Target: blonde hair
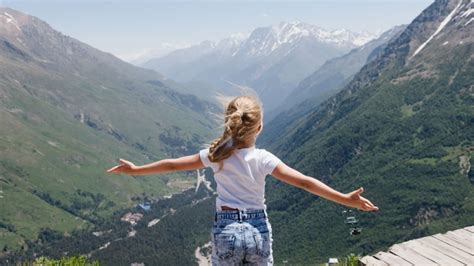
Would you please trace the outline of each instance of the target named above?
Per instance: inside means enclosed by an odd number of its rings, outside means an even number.
[[[222,161],[230,157],[236,149],[246,147],[253,145],[255,141],[261,125],[262,115],[262,111],[261,104],[258,98],[254,96],[239,96],[232,99],[228,104],[225,113],[224,133],[210,144],[208,157],[211,162],[220,162],[220,170],[222,167]]]

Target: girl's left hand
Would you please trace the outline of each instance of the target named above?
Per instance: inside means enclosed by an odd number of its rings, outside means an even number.
[[[136,167],[133,163],[123,159],[119,159],[119,160],[121,164],[111,168],[107,170],[107,173],[120,173],[129,174],[133,174],[133,171],[137,169],[137,165]]]
[[[360,194],[364,191],[363,187],[360,188],[352,192],[346,194],[349,200],[349,205],[358,209],[365,211],[377,211],[380,209],[367,199],[361,196]]]

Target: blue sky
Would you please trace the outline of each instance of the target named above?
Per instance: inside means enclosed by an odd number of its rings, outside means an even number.
[[[128,61],[161,55],[173,49],[197,43],[204,40],[218,40],[237,33],[249,34],[255,27],[275,25],[283,21],[301,21],[329,29],[344,28],[355,31],[380,32],[396,25],[409,23],[434,0],[321,0],[252,1],[248,0],[234,1],[225,0],[203,1],[125,0],[0,0],[0,5],[7,6],[38,17],[63,33],[78,39],[104,51],[110,52]]]

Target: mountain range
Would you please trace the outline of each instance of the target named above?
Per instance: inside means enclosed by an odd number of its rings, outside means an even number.
[[[316,26],[301,22],[283,22],[276,26],[262,27],[256,29],[247,37],[239,35],[216,42],[204,41],[198,45],[175,51],[163,57],[148,61],[142,66],[156,70],[171,78],[181,82],[192,81],[201,81],[221,89],[237,87],[247,87],[255,91],[259,96],[264,104],[266,112],[279,106],[292,89],[304,78],[313,72],[327,60],[344,54],[376,37],[376,35],[366,32],[355,33],[345,29],[329,31]]]

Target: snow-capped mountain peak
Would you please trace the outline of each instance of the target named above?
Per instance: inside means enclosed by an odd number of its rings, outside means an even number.
[[[3,21],[3,27],[7,29],[7,30],[11,32],[12,31],[20,32],[21,30],[20,26],[18,22],[15,17],[10,13],[13,13],[9,10],[5,8],[0,8],[0,21]]]
[[[248,37],[244,34],[240,33],[236,34],[234,34],[230,36],[227,38],[221,40],[216,43],[216,48],[219,49],[235,49]]]
[[[282,22],[274,26],[256,28],[250,35],[249,38],[245,41],[240,49],[234,53],[234,55],[261,56],[268,55],[283,45],[292,44],[304,39],[312,39],[318,42],[329,44],[341,47],[345,47],[354,48],[360,46],[377,37],[377,34],[366,32],[353,32],[347,29],[327,30],[320,27],[297,21],[292,22]]]

